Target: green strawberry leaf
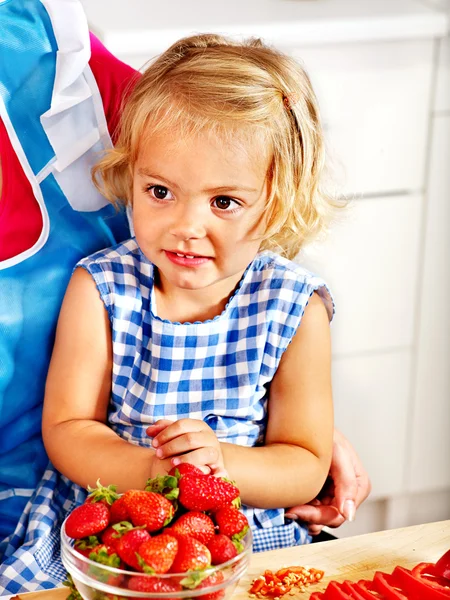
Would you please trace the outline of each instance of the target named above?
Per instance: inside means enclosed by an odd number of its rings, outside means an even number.
[[[63,583],[63,585],[69,588],[71,592],[67,598],[67,600],[83,600],[82,596],[80,594],[76,588],[72,578],[70,574],[66,572],[66,579]]]
[[[242,530],[238,533],[234,534],[231,538],[233,542],[234,541],[240,542],[241,538],[242,540],[245,536],[249,528],[249,526],[247,525],[245,525]]]
[[[188,589],[194,589],[204,580],[210,575],[210,572],[200,571],[191,571],[187,577],[183,578],[180,582],[182,586]]]
[[[105,501],[111,506],[119,497],[116,491],[118,486],[114,485],[110,485],[107,487],[102,486],[99,478],[96,483],[96,488],[91,488],[88,484],[87,489],[88,493],[89,491],[88,498],[94,502],[98,502]]]

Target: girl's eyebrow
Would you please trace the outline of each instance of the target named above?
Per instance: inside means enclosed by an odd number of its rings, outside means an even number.
[[[231,191],[245,191],[255,193],[261,191],[257,189],[245,186],[237,184],[238,185],[229,185],[219,186],[202,190],[202,192],[207,193],[213,193]],[[157,179],[166,183],[169,187],[179,189],[181,188],[175,183],[155,173],[151,173],[148,169],[144,168],[138,168],[138,175],[147,177]]]

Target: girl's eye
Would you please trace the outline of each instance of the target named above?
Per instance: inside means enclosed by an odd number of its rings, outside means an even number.
[[[215,198],[213,202],[216,207],[221,210],[230,212],[230,210],[237,209],[241,206],[240,203],[233,199],[226,196],[220,196]]]
[[[158,185],[154,185],[146,188],[146,191],[150,193],[155,199],[160,200],[165,200],[172,199],[170,190],[164,186]]]

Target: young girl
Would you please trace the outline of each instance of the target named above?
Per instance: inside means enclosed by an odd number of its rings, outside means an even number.
[[[255,551],[304,543],[309,536],[298,522],[285,520],[283,508],[311,501],[321,489],[330,467],[333,427],[330,370],[329,322],[333,313],[332,300],[323,281],[291,261],[305,241],[322,228],[329,204],[318,188],[323,164],[323,141],[316,100],[306,73],[291,59],[255,41],[236,43],[215,35],[201,35],[179,41],[151,65],[135,87],[125,107],[116,148],[108,152],[94,172],[107,199],[123,202],[132,210],[134,238],[82,260],[72,276],[62,308],[47,383],[43,422],[44,445],[55,468],[47,471],[39,496],[36,523],[45,519],[56,544],[61,518],[96,480],[117,484],[119,491],[145,485],[146,480],[182,462],[190,462],[217,473],[226,472],[237,482],[253,532]],[[35,571],[36,580],[54,582],[60,575],[55,555],[49,569],[47,554],[33,557],[43,572]]]

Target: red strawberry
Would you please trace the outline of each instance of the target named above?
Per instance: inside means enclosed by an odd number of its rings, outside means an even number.
[[[238,553],[236,548],[234,544],[228,536],[222,534],[218,534],[213,537],[207,545],[207,546],[210,551],[211,555],[211,561],[212,565],[218,565],[223,563],[235,557]]]
[[[202,581],[200,585],[195,589],[203,589],[208,587],[217,586],[224,582],[224,574],[220,571],[216,571]],[[221,600],[225,595],[225,590],[223,589],[211,593],[202,595],[200,600]]]
[[[202,570],[208,567],[211,563],[211,556],[207,547],[203,544],[194,538],[189,536],[180,536],[178,539],[178,551],[170,570],[173,573],[182,573],[193,570]]]
[[[136,554],[141,544],[151,539],[151,536],[146,529],[133,528],[121,536],[116,546],[117,553],[124,562],[138,571],[142,571],[138,558]]]
[[[219,528],[219,533],[229,536],[230,538],[236,536],[236,539],[240,539],[248,532],[248,521],[245,515],[237,509],[231,506],[227,506],[218,510],[214,516],[216,522]]]
[[[127,510],[123,496],[114,501],[110,509],[110,523],[113,524],[118,523],[122,521],[129,521],[130,517]]]
[[[102,543],[110,546],[116,549],[119,541],[122,535],[126,532],[133,528],[132,524],[128,522],[122,522],[121,524],[117,524],[110,526],[102,533],[101,537]]]
[[[156,577],[142,575],[130,577],[128,588],[135,591],[146,593],[176,593],[182,591],[181,585],[177,582],[173,580],[165,578],[163,579]],[[156,597],[154,600],[158,600]]]
[[[167,572],[170,568],[177,554],[179,543],[175,537],[164,533],[158,535],[143,543],[139,546],[138,553],[141,560],[140,563],[141,570],[145,572],[162,574]]]
[[[182,515],[176,522],[172,524],[170,529],[174,532],[180,535],[189,535],[206,545],[215,533],[215,527],[213,521],[209,516],[201,512],[191,511]]]
[[[211,475],[199,475],[187,473],[180,478],[179,485],[179,501],[186,509],[201,511],[214,511],[229,503],[239,496],[239,489],[231,483],[221,478]]]
[[[77,539],[86,537],[97,534],[106,528],[109,523],[109,510],[103,503],[92,503],[88,502],[77,507],[71,512],[66,521],[65,527],[66,533],[69,537]]]
[[[93,549],[99,545],[99,539],[95,536],[89,536],[89,537],[75,540],[74,547],[79,553],[88,558]]]
[[[154,492],[135,490],[126,491],[123,497],[125,505],[132,521],[133,525],[138,526],[145,525],[146,529],[151,532],[156,531],[166,525],[172,520],[174,513],[174,509],[172,503],[163,496]]]
[[[172,467],[169,473],[170,476],[174,476],[179,478],[181,476],[189,473],[199,475],[205,474],[196,466],[189,463],[182,463],[173,467]]]

